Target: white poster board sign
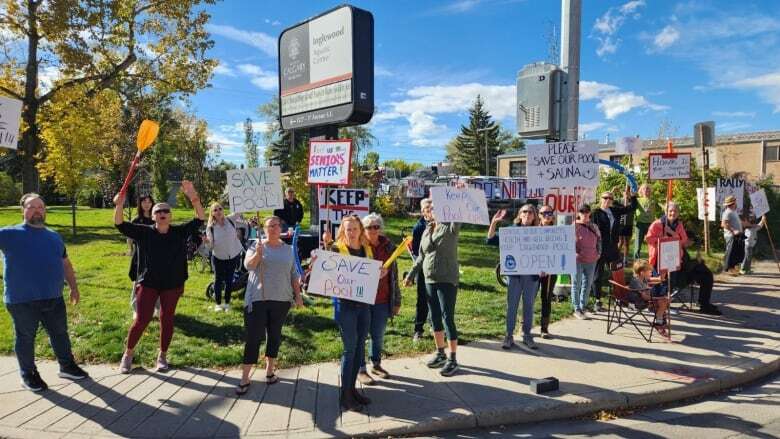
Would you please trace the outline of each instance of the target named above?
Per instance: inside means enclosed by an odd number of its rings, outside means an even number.
[[[0,96],[0,147],[12,149],[16,150],[18,141],[22,107],[22,101],[21,101]]]
[[[718,221],[716,205],[716,191],[714,187],[711,187],[706,189],[707,199],[707,209],[708,221]],[[702,188],[697,188],[697,197],[698,219],[704,221],[704,192]]]
[[[577,142],[562,142],[531,145],[526,146],[528,157],[527,175],[528,186],[537,189],[542,189],[568,187],[597,187],[599,179],[599,172],[598,143],[591,141],[579,141]]]
[[[725,208],[724,203],[725,198],[729,196],[734,196],[737,201],[737,208],[741,211],[744,205],[744,197],[745,181],[737,178],[728,178],[726,179],[718,179],[716,183],[717,200],[717,204]]]
[[[761,217],[770,211],[768,200],[764,188],[750,194],[750,198],[753,212],[757,219]]]
[[[421,179],[407,179],[407,189],[406,194],[407,198],[425,198],[425,180]]]
[[[351,157],[352,143],[351,139],[341,139],[339,140],[315,141],[310,141],[309,161],[308,170],[308,184],[314,184],[337,185],[349,185],[351,174]]]
[[[283,208],[283,192],[279,167],[274,166],[265,168],[241,169],[227,170],[227,187],[230,209],[232,213],[249,212],[254,212],[262,210]]]
[[[375,302],[382,262],[377,260],[357,257],[318,249],[312,253],[317,257],[314,261],[307,290],[310,293],[371,304]]]
[[[658,268],[661,272],[665,271],[674,272],[679,270],[681,266],[681,259],[680,240],[661,240],[659,244]]]
[[[553,274],[571,274],[576,273],[576,242],[575,229],[573,225],[563,225],[559,226],[517,227],[504,227],[499,230],[499,245],[500,251],[501,273],[505,275],[517,275],[546,273]]]
[[[369,191],[366,189],[346,189],[328,188],[329,198],[326,203],[325,194],[325,188],[320,188],[318,192],[319,207],[320,237],[324,233],[328,220],[330,220],[332,236],[335,238],[337,230],[343,217],[354,214],[362,218],[368,215],[370,206],[369,201]]]
[[[443,186],[439,187],[430,187],[430,193],[433,204],[433,211],[436,221],[443,223],[453,222],[486,225],[490,224],[488,209],[484,191],[479,189],[467,188],[460,188],[448,186]]]
[[[651,153],[648,157],[648,175],[650,180],[664,180],[687,179],[691,178],[691,153]]]
[[[616,143],[616,154],[623,155],[627,155],[636,156],[640,154],[642,149],[642,144],[640,138],[636,137],[624,137],[619,139]]]

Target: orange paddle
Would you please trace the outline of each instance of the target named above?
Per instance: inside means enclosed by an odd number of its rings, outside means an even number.
[[[149,148],[155,140],[159,131],[159,126],[156,122],[149,120],[143,120],[138,131],[136,145],[137,143],[137,151],[121,189],[120,188],[120,193],[124,195],[137,167],[142,152]]]

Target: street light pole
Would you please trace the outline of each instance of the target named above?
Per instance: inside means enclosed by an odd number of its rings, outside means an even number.
[[[485,157],[486,161],[485,166],[485,177],[489,176],[489,154],[488,141],[486,132],[490,130],[490,128],[479,128],[481,129],[477,129],[477,133],[482,132],[483,132],[485,148]]]

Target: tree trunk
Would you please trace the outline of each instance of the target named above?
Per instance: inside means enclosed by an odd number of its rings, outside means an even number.
[[[26,67],[23,118],[28,126],[26,131],[22,135],[22,173],[23,193],[38,192],[39,186],[38,173],[36,167],[36,156],[40,149],[39,128],[37,122],[37,115],[40,103],[37,95],[39,62],[37,54],[39,35],[37,31],[37,11],[40,1],[27,0],[27,7],[28,11],[27,22],[28,55]]]
[[[72,233],[73,237],[76,237],[76,198],[75,194],[72,198],[71,206],[72,214]]]

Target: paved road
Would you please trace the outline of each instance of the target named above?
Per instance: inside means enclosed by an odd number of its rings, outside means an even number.
[[[579,420],[561,421],[530,425],[509,426],[505,428],[478,429],[439,437],[451,439],[494,438],[529,438],[544,437],[567,438],[679,438],[684,439],[705,438],[709,439],[732,438],[780,438],[780,373],[772,377],[743,388],[736,388],[707,400],[679,404],[669,407],[640,412],[628,417],[607,421],[585,421]]]

